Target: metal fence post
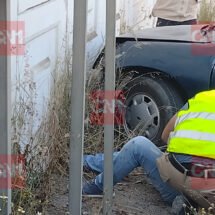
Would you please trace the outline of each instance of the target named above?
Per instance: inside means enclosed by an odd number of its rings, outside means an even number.
[[[115,0],[106,0],[106,36],[105,59],[105,101],[109,101],[111,97],[115,102],[115,43],[115,28],[116,4]],[[104,189],[103,210],[103,214],[108,215],[112,214],[113,190],[113,153],[114,131],[114,107],[113,110],[113,114],[111,115],[104,114]],[[113,123],[109,124],[110,120]]]
[[[74,12],[73,35],[73,56],[72,73],[71,112],[71,131],[70,154],[70,160],[69,195],[69,208],[70,214],[75,215],[81,214],[82,198],[82,171],[83,153],[84,131],[84,123],[85,101],[85,91],[86,69],[86,51],[85,53],[86,45],[86,34],[87,12],[87,0],[74,0]]]
[[[0,56],[0,88],[0,156],[2,156],[0,160],[4,160],[5,164],[6,162],[7,167],[11,167],[10,162],[11,164],[11,143],[10,124],[11,118],[10,109],[11,111],[10,102],[10,73],[7,53],[5,50],[5,54],[4,56]],[[0,191],[0,197],[1,195],[0,203],[1,213],[4,214],[10,214],[11,212],[11,182],[10,173],[8,173],[6,177],[7,177],[7,181],[5,185],[4,184],[5,188],[1,188]],[[7,1],[6,0],[2,1],[1,0],[0,15],[0,20],[5,22],[5,24],[8,19],[7,15],[8,16],[7,12],[8,10],[7,5]],[[3,165],[6,169],[5,165],[1,163],[1,168],[2,168]],[[2,181],[3,177],[2,174],[0,178]],[[4,198],[8,198],[5,201]],[[8,172],[9,170],[4,169]],[[5,170],[0,169],[3,171]],[[6,26],[7,28],[7,23]]]

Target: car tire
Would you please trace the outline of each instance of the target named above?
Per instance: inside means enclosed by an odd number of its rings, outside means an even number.
[[[140,135],[145,136],[155,143],[156,145],[160,146],[164,144],[161,140],[161,135],[164,128],[167,123],[172,116],[183,106],[184,102],[182,97],[173,85],[168,79],[158,75],[156,76],[150,75],[152,76],[139,76],[131,80],[127,83],[123,89],[123,93],[125,97],[125,104],[124,117],[123,128],[128,136],[135,136]]]

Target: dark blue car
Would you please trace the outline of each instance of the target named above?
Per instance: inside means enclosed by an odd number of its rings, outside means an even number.
[[[169,26],[143,30],[139,32],[132,32],[117,38],[116,61],[117,82],[120,89],[122,89],[126,98],[126,104],[124,128],[127,133],[132,133],[136,135],[143,135],[147,137],[158,144],[161,144],[160,137],[163,129],[165,125],[175,112],[183,106],[186,101],[196,93],[200,91],[215,88],[215,26],[201,25],[193,26]]]

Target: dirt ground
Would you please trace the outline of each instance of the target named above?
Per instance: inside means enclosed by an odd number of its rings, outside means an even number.
[[[164,204],[158,193],[148,182],[146,177],[141,169],[137,169],[130,174],[122,183],[117,184],[114,188],[115,194],[113,208],[113,215],[118,215],[169,215],[171,208]],[[55,175],[51,179],[51,193],[47,208],[45,210],[45,215],[63,215],[68,214],[68,177],[64,177]],[[83,215],[97,215],[102,214],[102,199],[98,198],[89,198],[85,197],[84,199],[83,197],[82,212]]]

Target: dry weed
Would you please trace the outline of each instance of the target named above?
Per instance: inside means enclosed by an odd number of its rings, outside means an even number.
[[[206,22],[214,22],[215,20],[215,4],[214,0],[202,0],[200,7],[200,9],[198,19],[200,23],[203,22],[203,23]]]

